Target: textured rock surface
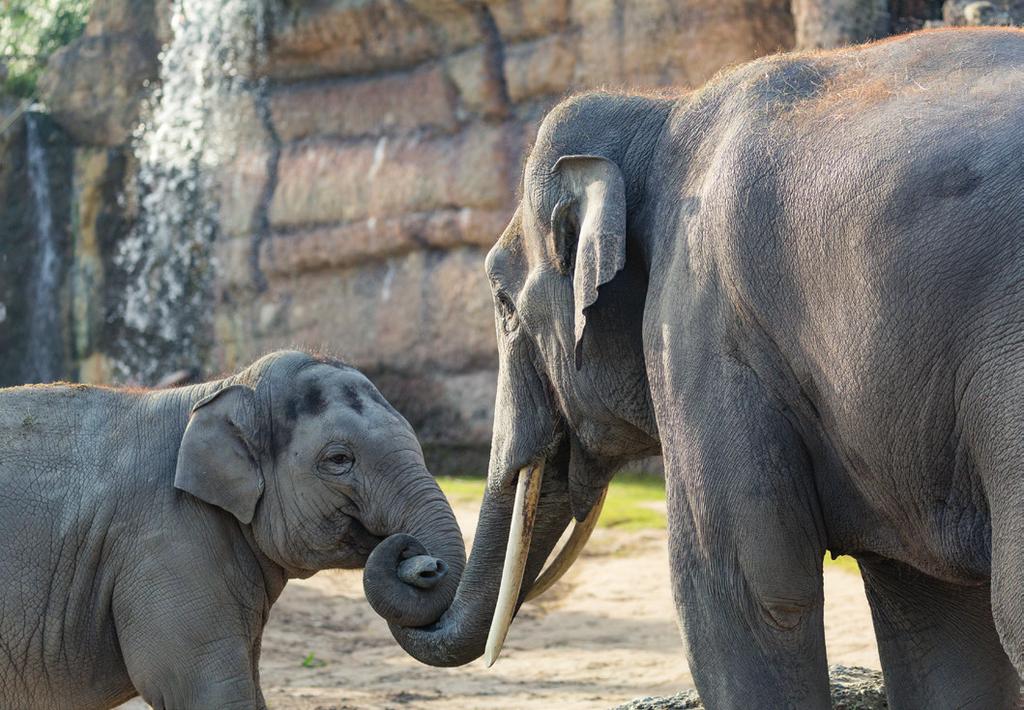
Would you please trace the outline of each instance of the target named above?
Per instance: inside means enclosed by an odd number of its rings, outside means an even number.
[[[69,294],[65,288],[49,294],[52,298],[51,313],[38,314],[39,301],[34,290],[43,264],[40,223],[43,218],[38,212],[39,202],[35,199],[29,162],[27,114],[14,104],[8,104],[0,98],[0,125],[7,128],[0,133],[0,387],[67,376],[73,372],[67,331],[41,333],[40,346],[46,349],[44,359],[33,353],[32,319],[42,322],[44,316],[61,326],[68,322]],[[35,159],[42,161],[36,176],[46,180],[47,207],[51,223],[52,251],[54,274],[58,282],[65,282],[69,273],[71,241],[69,218],[71,191],[70,179],[72,152],[68,136],[45,115],[34,114],[39,150]]]
[[[597,87],[656,88],[698,86],[723,66],[796,45],[827,46],[918,26],[938,7],[928,0],[671,0],[316,0],[275,0],[267,52],[258,59],[256,89],[225,100],[222,131],[235,150],[215,168],[218,226],[215,249],[219,272],[211,312],[215,342],[197,367],[204,376],[235,368],[271,348],[307,345],[337,352],[372,374],[421,434],[432,466],[440,472],[484,466],[496,378],[491,299],[482,270],[483,257],[511,214],[522,161],[545,111],[566,93]],[[170,39],[169,2],[154,0],[96,0],[84,37],[55,55],[41,85],[54,116],[83,145],[74,155],[74,268],[69,271],[73,353],[84,381],[107,381],[111,376],[111,354],[121,336],[110,319],[123,289],[109,263],[137,211],[130,186],[137,167],[125,149],[149,80],[157,75],[156,47]],[[951,24],[966,14],[961,0],[949,0]],[[1024,0],[994,0],[997,11],[1009,12]]]
[[[38,85],[40,95],[57,122],[79,143],[90,145],[118,146],[129,140],[138,120],[142,103],[148,92],[148,83],[157,78],[159,46],[170,37],[169,3],[152,0],[95,0],[83,36],[52,55]]]
[[[796,28],[796,43],[799,48],[809,49],[822,48],[832,48],[854,43],[859,43],[886,36],[891,30],[890,4],[888,0],[793,0],[793,9]]]
[[[158,47],[154,38],[125,33],[113,35],[86,36],[52,54],[39,86],[41,96],[54,116],[79,143],[97,145],[117,145],[127,142],[137,121],[146,82],[156,77]]]
[[[888,707],[880,672],[868,669],[839,666],[833,666],[830,670],[830,677],[833,708],[837,710],[883,710]],[[615,708],[615,710],[674,710],[701,709],[705,707],[695,691],[687,691],[674,696],[657,698],[653,697],[641,698]],[[751,708],[757,708],[757,704],[752,704]],[[755,697],[757,689],[752,689]]]
[[[209,368],[229,369],[268,348],[298,344],[335,350],[369,372],[420,432],[431,463],[440,472],[485,465],[496,377],[491,297],[482,270],[483,257],[511,214],[522,158],[545,111],[567,92],[598,86],[698,85],[725,64],[793,46],[793,25],[787,0],[714,0],[571,3],[567,0],[380,1],[297,3],[277,18],[266,63],[271,129],[278,143],[257,139],[248,142],[222,179],[221,222],[228,236],[217,245],[223,278],[216,319],[217,337]],[[258,229],[261,199],[265,199],[265,230]],[[278,156],[271,176],[265,170],[275,149]]]
[[[943,6],[943,19],[947,24],[955,26],[986,26],[1017,25],[1024,24],[1024,0],[946,0]]]

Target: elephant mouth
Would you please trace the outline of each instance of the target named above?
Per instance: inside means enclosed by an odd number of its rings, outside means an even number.
[[[340,517],[325,522],[318,536],[321,540],[327,540],[313,551],[313,560],[304,560],[299,570],[307,576],[324,569],[360,569],[364,568],[371,554],[386,537],[374,534],[367,529],[358,518],[343,513]]]

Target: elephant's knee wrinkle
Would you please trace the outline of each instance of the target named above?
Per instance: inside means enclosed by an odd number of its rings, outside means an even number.
[[[815,600],[805,598],[772,596],[759,598],[759,608],[766,622],[775,629],[783,631],[791,631],[799,627],[805,620],[809,618],[817,605]]]

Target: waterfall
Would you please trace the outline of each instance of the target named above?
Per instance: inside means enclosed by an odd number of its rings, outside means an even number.
[[[120,247],[117,263],[127,277],[121,316],[125,335],[115,358],[116,375],[123,379],[149,383],[162,372],[199,366],[210,339],[212,286],[216,271],[212,247],[218,231],[213,183],[216,169],[231,157],[237,140],[236,123],[240,104],[256,90],[252,71],[264,50],[265,23],[269,0],[174,0],[172,14],[173,39],[161,54],[160,85],[153,95],[132,143],[139,166],[136,186],[139,214],[135,227]]]
[[[61,334],[59,324],[60,305],[58,295],[60,284],[60,263],[58,237],[53,225],[53,208],[45,150],[39,135],[38,115],[26,111],[28,181],[33,203],[36,230],[36,257],[30,282],[32,286],[28,306],[28,329],[24,381],[29,382],[48,382],[60,378],[62,367]]]

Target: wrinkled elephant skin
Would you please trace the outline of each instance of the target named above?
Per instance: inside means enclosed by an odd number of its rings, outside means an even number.
[[[417,609],[408,621],[429,624],[450,606],[466,558],[462,538],[449,504],[427,470],[412,429],[361,373],[340,363],[293,351],[269,355],[227,380],[164,391],[121,390],[71,385],[30,386],[0,390],[0,642],[0,708],[110,708],[139,693],[155,709],[264,708],[257,672],[261,635],[271,607],[290,577],[305,577],[326,568],[361,568],[382,538],[401,561],[406,584],[385,586],[383,594],[398,592]]]
[[[870,600],[891,705],[895,708],[1015,707],[1024,659],[1024,86],[1024,31],[994,29],[929,31],[837,51],[768,57],[724,72],[700,90],[676,95],[583,94],[565,100],[546,116],[525,166],[520,207],[486,260],[495,302],[500,367],[488,487],[470,560],[451,608],[430,628],[391,627],[396,638],[413,656],[437,666],[468,662],[482,654],[500,590],[517,589],[520,604],[569,519],[584,520],[621,464],[656,452],[664,455],[674,593],[698,690],[709,708],[745,708],[756,688],[758,707],[826,708],[829,695],[822,615],[822,562],[826,549],[858,558]],[[521,582],[501,578],[519,472],[541,463],[546,469]]]

